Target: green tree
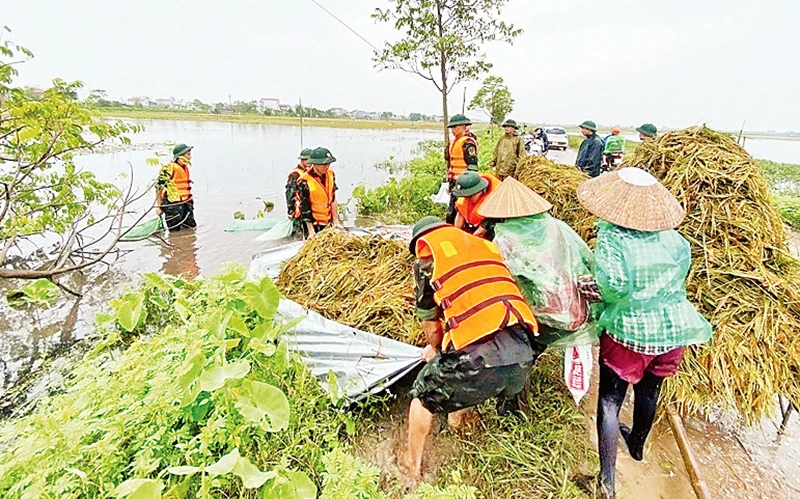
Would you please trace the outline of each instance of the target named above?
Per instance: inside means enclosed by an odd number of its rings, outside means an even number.
[[[510,43],[523,31],[499,19],[502,8],[509,0],[387,0],[392,7],[385,9],[377,8],[372,17],[379,22],[393,23],[395,29],[403,33],[401,39],[393,43],[387,42],[382,50],[375,53],[374,60],[378,66],[387,69],[398,69],[418,75],[432,83],[441,94],[445,142],[450,141],[447,126],[448,116],[447,98],[450,91],[458,82],[474,80],[492,68],[481,49],[484,42],[499,41]]]
[[[121,219],[136,198],[130,187],[125,193],[112,184],[98,181],[93,173],[79,170],[74,163],[75,154],[91,152],[99,145],[112,140],[129,143],[124,133],[139,131],[139,127],[118,122],[112,123],[97,120],[86,105],[74,99],[75,92],[83,85],[79,82],[68,83],[59,79],[37,99],[30,98],[23,88],[13,86],[18,65],[33,57],[30,52],[6,39],[0,43],[0,278],[51,278],[98,263],[111,253],[124,231]],[[14,253],[28,256],[22,248],[40,248],[35,263],[29,259],[11,266],[8,253],[15,247]]]
[[[490,122],[495,125],[499,125],[503,122],[505,118],[513,109],[514,101],[508,88],[504,83],[503,78],[498,76],[489,76],[484,80],[482,85],[471,101],[469,109],[473,110],[478,109],[483,111],[490,118]]]

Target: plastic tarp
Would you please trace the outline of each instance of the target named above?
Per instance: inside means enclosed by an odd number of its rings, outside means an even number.
[[[230,221],[224,229],[225,232],[259,231],[265,231],[269,230],[282,220],[281,218],[256,218],[258,219],[244,220],[235,219]]]
[[[418,347],[350,327],[325,318],[317,313],[306,309],[293,301],[282,299],[277,313],[286,321],[302,317],[304,318],[283,337],[290,349],[298,353],[325,390],[348,403],[352,403],[379,392],[393,384],[420,364],[422,350]],[[305,242],[301,241],[265,250],[253,256],[249,269],[248,279],[259,280],[264,277],[277,278],[283,263],[297,254]],[[361,236],[378,235],[385,238],[405,240],[410,237],[410,226],[386,226],[371,229],[348,228],[348,233]],[[337,385],[330,386],[333,379]]]
[[[590,274],[593,258],[592,252],[586,244],[569,226],[547,214],[511,219],[496,225],[496,236],[494,240],[511,272],[516,279],[528,303],[542,326],[539,341],[548,345],[561,348],[591,344],[598,339],[598,329],[595,321],[591,320],[592,312],[588,304],[578,292],[578,276]]]
[[[421,348],[352,328],[327,319],[317,313],[305,309],[297,303],[285,299],[280,302],[278,313],[285,321],[301,317],[305,318],[281,337],[290,349],[297,352],[324,389],[336,398],[340,398],[349,403],[356,402],[385,389],[407,374],[422,362]]]
[[[431,195],[431,200],[436,204],[448,204],[450,199],[450,195],[448,191],[450,185],[446,182],[441,184],[440,189],[436,194]]]
[[[136,241],[145,239],[165,229],[165,224],[162,216],[140,223],[130,228],[125,235],[120,238],[121,241]]]
[[[290,237],[292,234],[294,229],[294,225],[292,221],[287,218],[279,221],[270,229],[256,238],[255,240],[259,242],[266,241],[270,241],[284,239]]]

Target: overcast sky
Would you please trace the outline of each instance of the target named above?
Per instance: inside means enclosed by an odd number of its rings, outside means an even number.
[[[718,128],[738,129],[746,119],[748,130],[800,130],[800,99],[797,92],[800,81],[800,0],[673,0],[669,2],[632,0],[510,0],[502,17],[525,30],[513,45],[495,44],[485,47],[495,74],[504,77],[517,103],[511,116],[521,121],[576,124],[586,118],[608,125],[636,125],[649,121],[661,126],[677,127],[706,122]],[[7,0],[0,11],[0,23],[13,28],[13,40],[31,49],[37,57],[20,68],[19,84],[44,86],[55,77],[84,81],[88,88],[103,88],[115,99],[133,96],[196,98],[209,102],[276,97],[291,105],[298,102],[324,109],[332,107],[410,113],[441,114],[440,100],[431,84],[396,71],[376,71],[371,60],[371,48],[309,0],[139,0],[132,2],[100,0]],[[376,46],[396,37],[390,26],[374,24],[369,14],[386,0],[318,0]],[[460,111],[463,86],[452,92],[450,110]],[[469,84],[468,101],[478,84]]]

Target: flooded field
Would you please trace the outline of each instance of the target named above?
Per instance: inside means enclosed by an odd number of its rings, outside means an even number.
[[[82,298],[63,296],[48,309],[10,309],[3,300],[0,318],[0,417],[22,413],[39,394],[62,387],[69,374],[72,360],[81,356],[93,341],[81,341],[94,335],[93,316],[104,309],[109,298],[136,284],[137,276],[146,272],[162,272],[189,278],[217,273],[227,261],[247,265],[254,254],[275,244],[255,242],[256,232],[223,232],[236,210],[252,219],[268,200],[276,204],[271,216],[284,216],[283,188],[286,173],[294,166],[300,146],[300,128],[287,126],[180,121],[146,121],[146,132],[132,136],[133,146],[79,158],[78,165],[97,174],[101,180],[127,181],[119,176],[132,168],[134,186],[146,190],[158,171],[145,162],[157,151],[168,152],[167,141],[184,142],[195,146],[192,168],[198,230],[171,234],[166,245],[151,241],[124,243],[125,252],[109,273],[96,268],[83,276],[74,276],[70,286],[85,290]],[[800,416],[795,414],[786,434],[777,442],[776,418],[756,428],[744,429],[733,418],[721,416],[716,422],[686,420],[687,429],[713,498],[800,498]],[[339,160],[334,165],[339,188],[337,196],[352,223],[355,215],[352,204],[348,205],[353,188],[359,184],[382,185],[390,174],[379,164],[388,160],[408,160],[421,140],[438,140],[438,131],[325,129],[303,129],[304,146],[327,146]],[[694,497],[670,428],[663,420],[655,428],[642,463],[635,462],[620,451],[620,498],[673,498]],[[800,141],[786,144],[768,140],[748,140],[746,147],[755,157],[800,164]],[[595,391],[582,404],[592,442],[597,438],[594,433]],[[557,162],[574,163],[574,150],[552,155]],[[150,195],[135,208],[141,213],[151,205]],[[393,441],[374,442],[379,454]],[[629,402],[622,417],[630,419]],[[0,293],[6,290],[7,283],[0,283]],[[455,458],[444,454],[442,463]]]

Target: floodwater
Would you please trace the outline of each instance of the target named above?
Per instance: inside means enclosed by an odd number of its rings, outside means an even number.
[[[144,191],[157,174],[158,168],[145,163],[156,151],[167,152],[166,141],[194,144],[192,171],[198,229],[170,234],[167,245],[151,241],[122,244],[126,251],[112,271],[99,276],[100,268],[74,278],[66,284],[86,291],[82,299],[63,296],[53,306],[42,310],[10,310],[5,302],[0,303],[0,415],[20,414],[41,393],[60,388],[71,367],[72,358],[78,358],[92,341],[80,341],[93,335],[93,316],[107,307],[107,298],[135,285],[136,275],[146,272],[161,272],[189,277],[214,274],[228,260],[248,265],[252,255],[275,244],[254,242],[257,232],[227,233],[223,231],[235,211],[243,211],[251,219],[263,206],[262,200],[276,203],[272,216],[281,217],[285,212],[283,189],[285,176],[295,164],[300,147],[300,127],[184,121],[143,121],[147,131],[132,136],[133,146],[78,158],[78,166],[96,173],[101,180],[125,183],[131,179],[119,176],[132,170],[133,185]],[[696,454],[714,497],[768,498],[800,497],[800,416],[796,414],[780,444],[775,444],[776,430],[770,421],[755,429],[738,429],[733,421],[722,424],[690,420],[685,423]],[[388,160],[408,160],[421,140],[439,140],[439,131],[365,130],[309,128],[302,130],[305,147],[326,146],[338,159],[333,168],[337,175],[339,204],[346,206],[356,184],[379,185],[388,179],[388,171],[375,165]],[[674,498],[693,497],[678,450],[667,426],[663,422],[655,427],[643,462],[637,463],[626,456],[622,448],[619,454],[619,496],[633,498]],[[800,164],[800,141],[748,139],[744,147],[757,158]],[[583,403],[592,439],[595,399],[594,392]],[[551,158],[560,163],[575,164],[575,151],[551,152]],[[149,208],[153,198],[149,192],[135,207],[139,214]],[[0,292],[4,292],[9,283],[0,282]],[[629,405],[622,416],[630,420]],[[443,464],[453,457],[444,456]],[[350,210],[350,224],[355,214]]]
[[[114,182],[125,188],[129,182],[145,196],[135,204],[131,222],[151,207],[154,195],[147,191],[160,169],[145,161],[171,149],[166,142],[183,142],[194,146],[191,171],[198,229],[171,233],[166,244],[156,241],[119,243],[124,252],[111,271],[101,276],[99,267],[65,284],[85,291],[80,300],[64,295],[46,310],[11,309],[3,299],[0,303],[0,415],[18,412],[17,404],[51,388],[58,388],[70,365],[64,354],[79,356],[85,347],[81,341],[94,333],[93,318],[97,312],[106,311],[108,297],[134,286],[138,275],[148,272],[161,272],[188,277],[214,274],[227,262],[249,263],[254,254],[277,243],[255,242],[258,232],[227,233],[223,230],[237,211],[243,211],[247,218],[254,218],[264,207],[262,200],[274,202],[276,208],[267,216],[284,217],[286,212],[283,190],[286,176],[296,163],[301,146],[301,127],[257,124],[234,124],[217,122],[144,120],[145,132],[131,135],[133,145],[76,158],[76,166],[95,173],[100,180]],[[439,139],[439,133],[434,131],[304,128],[302,132],[305,147],[328,147],[338,160],[333,166],[339,187],[337,198],[342,206],[347,204],[356,185],[376,186],[384,183],[390,174],[378,165],[389,160],[402,161],[411,159],[420,141]],[[6,291],[11,283],[0,281],[0,292]],[[29,374],[47,372],[43,379]]]

